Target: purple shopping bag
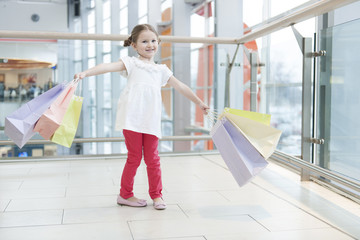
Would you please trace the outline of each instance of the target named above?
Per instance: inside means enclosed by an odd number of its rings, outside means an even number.
[[[35,133],[33,130],[35,124],[43,113],[48,109],[51,104],[61,93],[65,89],[66,85],[64,84],[60,84],[58,85],[35,98],[21,106],[21,107],[6,117],[5,122],[5,134],[21,149],[25,144]]]
[[[50,140],[51,137],[59,127],[64,117],[70,102],[79,82],[75,80],[69,84],[66,88],[41,116],[35,125],[33,131],[38,133],[45,139]]]
[[[235,126],[225,117],[223,117],[215,124],[211,131],[212,138],[222,157],[239,186],[242,186],[249,182],[252,178],[261,172],[268,164],[268,163],[264,158],[248,140],[244,136],[240,129]]]

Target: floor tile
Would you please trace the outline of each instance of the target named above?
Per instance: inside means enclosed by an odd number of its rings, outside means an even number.
[[[28,176],[28,174],[31,169],[29,168],[12,168],[8,169],[0,168],[0,180],[21,180]]]
[[[10,199],[4,199],[0,198],[0,212],[6,211],[5,210],[5,209],[9,204],[10,203]]]
[[[42,198],[63,197],[65,196],[65,191],[66,191],[65,187],[57,187],[53,188],[43,188],[29,189],[9,190],[2,190],[1,193],[1,197],[5,198],[18,199]]]
[[[338,240],[350,240],[354,238],[343,233],[335,229],[329,228],[323,228],[321,229],[310,229],[291,231],[270,232],[252,233],[248,233],[233,235],[226,234],[220,235],[205,235],[206,240],[300,240],[315,239]]]
[[[18,190],[22,184],[23,182],[24,181],[19,181],[7,180],[4,179],[0,180],[0,191],[3,190]]]
[[[0,214],[0,228],[11,227],[20,227],[29,226],[44,225],[48,225],[61,224],[63,215],[63,210],[50,210],[46,211],[35,211],[13,212],[7,212]]]
[[[229,202],[223,195],[216,191],[200,191],[196,192],[168,192],[164,194],[164,198],[167,203],[170,204],[192,204],[197,206],[201,206],[205,204],[209,205],[210,204],[221,204]]]
[[[19,189],[23,190],[26,189],[30,189],[49,188],[64,188],[68,186],[68,176],[63,174],[62,174],[58,176],[51,175],[53,176],[48,176],[44,177],[44,175],[30,178],[25,178]]]
[[[78,240],[82,239],[101,240],[133,240],[131,233],[126,222],[117,222],[115,223],[108,223],[76,224],[66,225],[48,226],[34,227],[12,228],[0,228],[0,235],[1,239],[12,240],[50,240]]]
[[[296,211],[281,212],[274,214],[270,213],[266,214],[253,214],[251,215],[254,219],[272,232],[280,231],[299,230],[304,229],[327,228],[332,227],[324,221],[322,221],[315,217],[301,210]]]
[[[81,196],[94,196],[109,195],[113,195],[119,192],[119,187],[115,186],[113,186],[112,181],[111,183],[105,184],[101,186],[94,186],[74,187],[68,187],[66,190],[66,196],[68,197]]]
[[[117,206],[105,208],[94,208],[72,209],[68,209],[64,211],[64,224],[79,223],[104,222],[125,221],[155,220],[180,219],[186,219],[186,216],[180,208],[176,205],[168,205],[166,211],[161,211],[155,210],[151,204],[146,207],[136,208],[124,206]]]
[[[268,231],[250,217],[245,215],[241,216],[237,216],[202,219],[166,220],[144,221],[133,221],[129,222],[130,228],[134,236],[134,239],[156,239],[167,238],[186,237],[210,234],[223,234],[228,233],[237,234],[249,232],[257,232]]]
[[[43,210],[50,210],[63,209],[82,208],[111,207],[116,205],[116,195],[115,194],[107,196],[91,196],[69,197],[55,198],[21,199],[16,199],[12,200],[6,210],[7,211],[20,211]]]

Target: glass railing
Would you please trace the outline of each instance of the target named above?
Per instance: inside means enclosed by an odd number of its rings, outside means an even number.
[[[317,164],[321,167],[335,171],[360,181],[360,127],[358,123],[360,118],[359,103],[360,100],[358,92],[360,85],[359,79],[360,71],[360,57],[359,59],[360,50],[359,43],[360,39],[360,35],[358,30],[360,26],[360,19],[323,30],[320,34],[320,49],[326,51],[326,56],[320,58],[319,67],[318,96],[319,105],[318,113],[318,138],[324,139],[324,143],[317,148]]]

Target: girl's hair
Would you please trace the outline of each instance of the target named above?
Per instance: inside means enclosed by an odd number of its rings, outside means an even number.
[[[131,34],[128,39],[124,41],[124,46],[126,47],[131,45],[131,43],[136,43],[137,40],[139,36],[142,31],[147,30],[151,31],[157,36],[158,42],[160,42],[159,38],[159,34],[157,32],[154,28],[154,27],[148,24],[139,24],[134,27],[131,33]]]

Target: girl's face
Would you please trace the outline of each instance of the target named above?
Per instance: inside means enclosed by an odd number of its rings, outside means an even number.
[[[145,30],[140,33],[136,43],[132,43],[132,47],[137,51],[140,56],[140,58],[142,58],[146,60],[152,61],[154,56],[156,53],[158,49],[158,40],[157,35],[153,32],[149,30]]]

